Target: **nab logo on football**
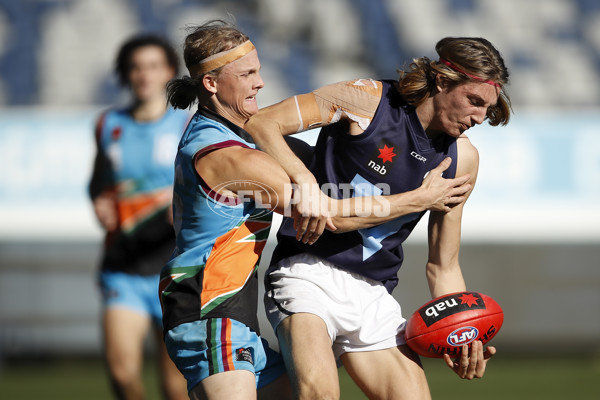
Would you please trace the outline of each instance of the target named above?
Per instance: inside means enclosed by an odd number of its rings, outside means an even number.
[[[439,298],[438,301],[426,308],[422,308],[418,311],[427,327],[428,327],[448,316],[461,312],[474,309],[485,309],[485,303],[479,294],[474,292],[470,292],[468,293],[464,293],[454,294]]]
[[[447,339],[447,343],[452,346],[456,346],[456,347],[471,343],[473,341],[478,337],[479,332],[477,328],[469,326],[465,327],[462,327],[454,331],[448,335]]]
[[[382,141],[379,145],[376,153],[372,155],[368,163],[368,166],[380,174],[385,175],[388,171],[386,168],[386,163],[389,163],[388,168],[391,166],[394,160],[392,159],[397,155],[394,149],[394,145],[386,141]]]

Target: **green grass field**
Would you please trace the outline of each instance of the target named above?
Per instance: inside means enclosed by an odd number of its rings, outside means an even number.
[[[441,360],[424,360],[433,399],[478,399],[495,400],[542,399],[595,400],[600,399],[600,358],[549,358],[501,357],[497,356],[488,366],[488,372],[484,380],[462,381],[447,369]],[[5,363],[0,370],[0,398],[9,400],[50,399],[77,399],[96,400],[112,398],[106,378],[103,364],[97,359],[73,359],[56,361]],[[342,368],[340,374],[342,400],[366,399]],[[148,390],[148,400],[159,400],[157,383],[154,378],[156,371],[152,363],[147,364],[144,375]]]

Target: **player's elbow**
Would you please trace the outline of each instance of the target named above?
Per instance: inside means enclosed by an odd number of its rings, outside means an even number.
[[[428,261],[426,265],[426,274],[427,280],[431,282],[433,279],[434,281],[439,274],[440,266],[440,265],[436,263],[429,261]]]
[[[261,137],[261,135],[265,133],[259,128],[261,128],[260,119],[257,115],[253,115],[246,121],[243,127],[244,130],[246,131],[256,140],[257,137]]]
[[[259,144],[263,141],[268,139],[269,135],[273,134],[275,132],[281,134],[280,130],[279,125],[276,121],[270,119],[263,115],[259,112],[248,119],[244,125],[244,130],[250,134],[257,144]]]
[[[442,276],[451,274],[457,272],[455,271],[460,271],[460,267],[458,262],[451,261],[443,262],[438,260],[432,261],[431,259],[427,261],[426,269],[427,277],[436,278]]]

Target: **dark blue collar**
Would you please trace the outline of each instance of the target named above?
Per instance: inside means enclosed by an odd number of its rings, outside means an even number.
[[[227,127],[229,129],[242,139],[250,143],[254,144],[254,141],[251,135],[242,128],[236,125],[227,119],[213,111],[199,105],[198,110],[199,114],[205,117],[216,121]]]

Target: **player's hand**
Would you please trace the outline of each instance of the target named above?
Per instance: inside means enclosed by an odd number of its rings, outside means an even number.
[[[448,367],[450,368],[462,379],[472,380],[474,378],[483,378],[488,360],[496,353],[495,347],[490,346],[484,351],[482,342],[478,340],[471,343],[470,351],[468,346],[464,345],[461,350],[461,355],[453,360],[446,354],[444,354],[444,359]]]
[[[308,183],[296,185],[293,195],[292,204],[293,202],[293,210],[292,215],[294,222],[294,228],[296,231],[296,239],[306,244],[313,244],[320,236],[326,227],[332,231],[336,229],[331,220],[329,215],[328,204],[328,198],[320,189],[317,183]]]
[[[93,201],[93,205],[95,214],[102,227],[109,232],[116,230],[118,226],[118,218],[116,206],[116,201],[113,195],[104,193],[96,197]]]
[[[460,177],[452,179],[446,179],[441,176],[444,171],[451,165],[451,158],[447,157],[435,168],[428,173],[419,189],[423,191],[425,198],[425,209],[435,211],[449,212],[452,207],[465,201],[465,195],[473,186],[467,182],[470,178],[469,173]]]

